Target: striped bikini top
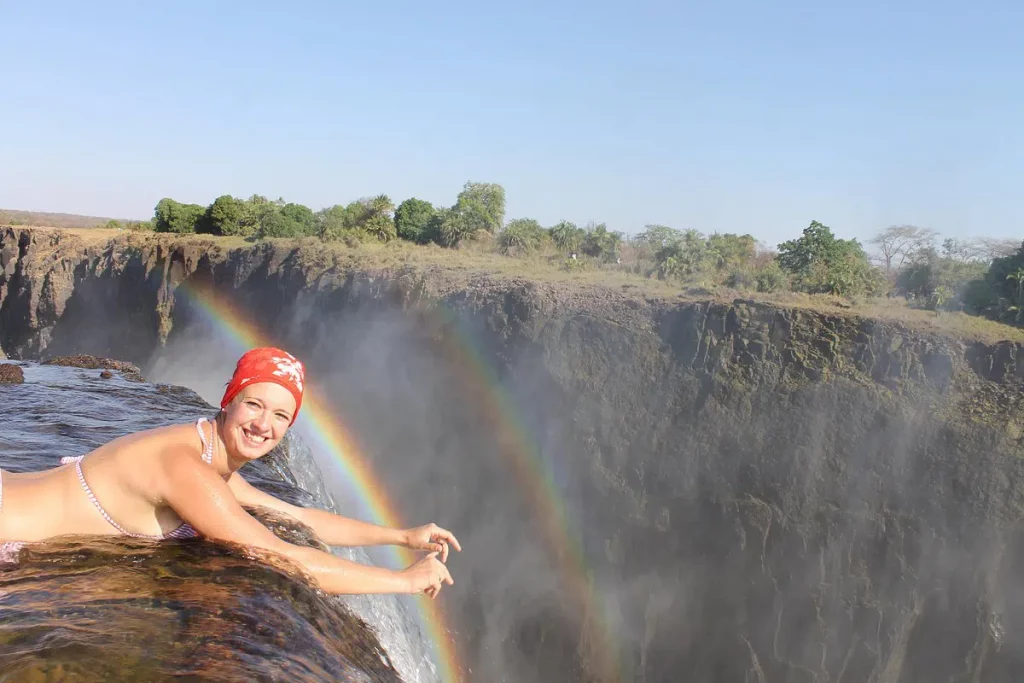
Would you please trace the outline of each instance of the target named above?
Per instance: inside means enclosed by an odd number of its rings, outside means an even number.
[[[162,535],[139,534],[127,531],[113,519],[104,509],[85,480],[81,465],[84,455],[61,457],[61,464],[74,463],[80,484],[90,500],[107,522],[124,535],[132,537],[159,540],[193,538],[199,535],[192,526],[187,523],[183,523],[178,527]],[[204,448],[202,455],[203,460],[208,464],[212,464],[213,447],[213,439],[208,443],[202,428],[203,422],[208,422],[206,418],[199,418],[196,423],[196,428]]]

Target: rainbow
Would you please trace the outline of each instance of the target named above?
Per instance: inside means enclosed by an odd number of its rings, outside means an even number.
[[[360,454],[355,441],[334,412],[325,397],[312,386],[307,386],[303,401],[303,409],[297,422],[311,438],[310,446],[314,451],[328,454],[339,467],[349,485],[362,518],[382,526],[401,528],[400,517],[367,458]],[[225,340],[237,346],[239,355],[250,348],[273,345],[273,341],[236,309],[229,300],[214,291],[191,281],[186,281],[177,288],[184,292]],[[429,638],[433,656],[443,682],[461,683],[463,679],[458,652],[440,605],[422,596],[418,601],[418,617]],[[386,550],[394,567],[405,567],[417,557],[406,549],[392,546]]]
[[[594,583],[578,536],[570,532],[573,527],[551,467],[547,466],[528,427],[522,422],[515,398],[505,389],[473,340],[473,335],[460,318],[445,306],[439,304],[427,311],[432,323],[443,328],[442,347],[452,362],[448,364],[469,396],[468,404],[476,406],[492,428],[502,456],[512,466],[520,493],[526,496],[542,529],[545,541],[556,560],[571,597],[581,611],[583,630],[580,655],[588,661],[588,669],[603,683],[614,683],[626,679],[619,656],[619,646],[611,631],[608,608],[595,600]]]

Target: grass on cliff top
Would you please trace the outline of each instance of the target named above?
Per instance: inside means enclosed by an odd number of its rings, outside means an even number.
[[[270,240],[283,249],[300,247],[300,255],[312,269],[325,269],[335,267],[350,270],[362,268],[399,269],[409,267],[442,270],[451,286],[465,283],[482,275],[499,280],[530,280],[587,289],[613,290],[627,296],[668,301],[710,301],[729,303],[738,298],[774,305],[849,317],[868,318],[898,323],[917,331],[991,343],[1007,340],[1024,344],[1024,330],[980,317],[957,312],[936,312],[913,307],[904,299],[868,298],[854,300],[825,295],[811,295],[794,292],[760,293],[701,283],[683,284],[649,278],[629,270],[629,266],[612,264],[567,267],[563,257],[544,254],[516,257],[503,256],[495,251],[492,244],[480,242],[455,250],[432,245],[422,246],[404,242],[358,244],[352,247],[341,243],[324,244],[315,238]],[[173,235],[122,231],[99,228],[79,229],[60,229],[79,238],[87,247],[114,240],[212,243],[225,250],[253,248],[254,242],[245,238],[204,235]]]

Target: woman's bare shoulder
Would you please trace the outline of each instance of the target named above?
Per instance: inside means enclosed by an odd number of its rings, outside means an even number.
[[[202,452],[202,446],[194,422],[167,425],[123,435],[89,453],[105,460],[108,455],[123,464],[134,463],[144,460],[184,457],[190,454],[198,454]]]

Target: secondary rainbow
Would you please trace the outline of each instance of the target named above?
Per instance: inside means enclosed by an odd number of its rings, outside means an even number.
[[[369,461],[362,455],[340,419],[323,395],[311,383],[307,383],[302,410],[296,425],[312,438],[311,448],[316,452],[326,453],[341,469],[362,518],[383,526],[400,528],[404,526],[385,489],[377,478]],[[226,299],[210,289],[187,281],[179,287],[219,333],[238,346],[239,354],[250,348],[276,344]],[[419,618],[427,633],[442,682],[461,683],[462,673],[458,652],[438,603],[422,598],[417,599]],[[388,547],[394,567],[406,566],[414,560],[413,554],[404,548]]]

